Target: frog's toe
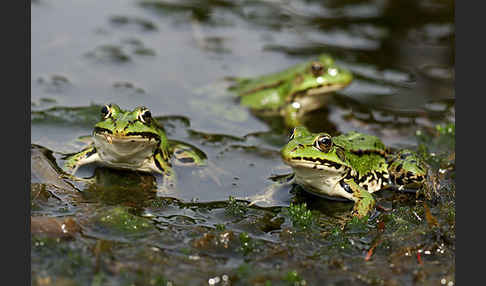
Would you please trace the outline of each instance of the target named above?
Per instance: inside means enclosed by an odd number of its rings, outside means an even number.
[[[272,200],[264,194],[264,195],[255,196],[251,197],[247,197],[244,199],[251,202],[247,205],[249,206],[252,206],[260,203],[264,203],[265,205],[269,205],[274,201]]]
[[[255,204],[274,205],[276,202],[275,198],[274,200],[274,195],[278,189],[279,185],[272,185],[268,187],[267,187],[264,193],[263,194],[259,194],[252,196],[243,198],[243,200],[246,200],[250,202],[248,206],[257,205]]]
[[[77,182],[88,183],[92,183],[93,181],[93,179],[91,178],[84,178],[78,177],[74,175],[74,172],[70,173],[63,173],[59,175],[60,180],[61,179],[65,179]]]
[[[375,201],[365,200],[354,203],[355,204],[352,213],[353,216],[357,216],[358,218],[362,218],[366,216],[373,210],[375,205]]]

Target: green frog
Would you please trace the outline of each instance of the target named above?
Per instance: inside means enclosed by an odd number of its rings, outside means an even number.
[[[320,56],[315,60],[295,65],[283,71],[249,79],[237,79],[237,83],[228,89],[238,94],[241,104],[263,115],[279,115],[283,117],[287,126],[296,127],[299,123],[299,118],[305,113],[323,106],[327,103],[329,93],[343,88],[350,84],[353,78],[351,73],[347,69],[337,66],[331,56],[325,54]]]
[[[145,107],[138,107],[132,110],[124,110],[115,104],[103,105],[101,112],[101,120],[95,124],[92,134],[92,143],[77,153],[66,155],[64,166],[74,175],[79,167],[86,164],[96,163],[113,168],[145,172],[154,172],[164,175],[163,188],[175,188],[176,178],[172,164],[198,166],[203,166],[207,164],[206,156],[202,151],[191,145],[178,141],[168,139],[163,129],[152,116],[150,110]]]
[[[352,131],[338,136],[333,137],[326,133],[311,133],[304,127],[296,127],[293,132],[287,145],[282,148],[281,153],[284,163],[291,166],[294,172],[294,179],[296,183],[306,187],[307,191],[324,197],[339,198],[344,198],[355,202],[352,214],[358,217],[364,217],[374,208],[375,201],[371,194],[388,186],[396,185],[401,189],[405,188],[409,189],[418,188],[425,183],[428,167],[414,152],[404,149],[395,154],[388,154],[387,149],[381,140],[377,137]]]

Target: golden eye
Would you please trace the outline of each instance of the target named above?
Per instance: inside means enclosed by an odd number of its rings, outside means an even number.
[[[330,149],[332,146],[332,140],[330,135],[326,134],[318,136],[314,142],[314,147],[315,147],[321,151],[327,153]]]
[[[144,123],[149,123],[151,120],[151,113],[149,109],[143,108],[140,112],[138,118],[139,116],[139,120]]]
[[[110,117],[112,112],[111,111],[111,105],[104,105],[101,110],[102,117],[105,119],[109,118]]]

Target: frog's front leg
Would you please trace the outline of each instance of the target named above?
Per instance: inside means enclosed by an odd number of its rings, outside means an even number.
[[[65,160],[64,167],[69,172],[62,172],[60,175],[61,178],[69,179],[69,180],[81,182],[88,183],[92,182],[92,179],[89,179],[77,177],[74,175],[80,166],[92,163],[99,162],[100,160],[99,156],[94,146],[90,145],[79,152],[73,154],[67,155],[63,158]]]
[[[65,160],[64,167],[69,170],[72,175],[74,175],[80,166],[100,161],[100,158],[97,152],[95,147],[91,145],[85,148],[79,152],[74,154],[67,155],[67,156],[63,158]]]
[[[361,218],[365,216],[373,209],[375,205],[375,201],[371,193],[370,193],[360,186],[352,179],[343,179],[343,184],[345,189],[352,192],[354,202],[355,202],[352,213],[356,217]]]
[[[154,154],[155,171],[163,175],[163,181],[162,186],[158,188],[157,193],[158,196],[167,196],[174,193],[177,187],[177,178],[175,173],[170,163],[165,159],[161,153]]]

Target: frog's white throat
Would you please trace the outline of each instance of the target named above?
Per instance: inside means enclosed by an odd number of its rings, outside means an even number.
[[[132,169],[146,165],[148,161],[151,161],[154,153],[160,144],[157,139],[138,136],[126,136],[122,137],[104,133],[95,133],[93,136],[94,144],[101,161],[113,167],[126,168]]]
[[[300,162],[297,164],[293,163],[291,165],[295,173],[295,179],[297,184],[301,184],[310,187],[315,191],[329,196],[344,197],[354,201],[353,195],[347,192],[342,187],[339,183],[347,174],[350,170],[345,166],[336,167],[316,164]]]

